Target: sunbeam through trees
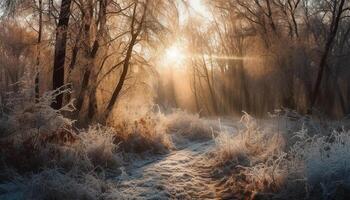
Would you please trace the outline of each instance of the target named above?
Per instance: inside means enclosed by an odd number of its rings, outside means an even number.
[[[350,0],[0,0],[0,199],[82,199],[331,199],[350,199]]]

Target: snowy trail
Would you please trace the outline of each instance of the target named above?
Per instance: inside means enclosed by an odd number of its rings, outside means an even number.
[[[175,151],[151,163],[145,165],[134,170],[132,175],[125,180],[121,181],[119,186],[123,197],[130,199],[219,199],[217,185],[219,184],[211,178],[210,166],[208,164],[208,154],[214,145],[213,140],[204,142],[190,143],[188,147],[180,150]]]
[[[212,169],[209,160],[212,155],[210,153],[213,149],[215,144],[213,140],[196,142],[189,142],[185,148],[171,152],[170,154],[160,157],[144,165],[134,167],[131,171],[131,175],[125,179],[120,181],[118,189],[121,191],[121,195],[126,199],[202,199],[234,199],[233,196],[228,196],[224,194],[225,192],[224,188],[220,188],[220,180],[214,180],[212,177]]]

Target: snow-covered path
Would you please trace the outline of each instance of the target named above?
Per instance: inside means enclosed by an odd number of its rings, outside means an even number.
[[[189,141],[179,149],[175,150],[168,154],[152,158],[148,161],[136,162],[132,165],[127,174],[119,180],[118,189],[124,199],[151,199],[155,200],[162,199],[198,199],[202,200],[209,199],[235,199],[233,195],[230,191],[226,191],[222,183],[226,180],[213,178],[213,174],[218,174],[213,172],[212,163],[215,159],[211,158],[214,156],[213,151],[215,147],[215,143],[213,139],[202,141]],[[220,122],[220,127],[232,133],[236,132],[236,127],[230,122]]]
[[[211,139],[210,141],[200,142],[193,142],[188,145],[188,147],[175,151],[152,162],[132,170],[132,174],[124,180],[120,181],[119,188],[123,197],[127,199],[221,199],[219,193],[218,182],[213,180],[211,177],[211,169],[209,165],[208,158],[210,150],[214,147],[214,143]]]

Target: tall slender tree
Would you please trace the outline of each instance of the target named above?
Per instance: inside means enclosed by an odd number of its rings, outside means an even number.
[[[110,115],[113,109],[117,99],[119,96],[122,89],[128,73],[129,69],[130,62],[132,55],[133,49],[137,41],[137,39],[141,32],[144,24],[147,11],[148,4],[148,0],[146,0],[144,5],[143,14],[140,20],[139,19],[139,23],[138,27],[136,24],[137,20],[137,8],[138,2],[135,3],[131,22],[131,39],[129,43],[125,58],[123,64],[122,72],[118,83],[115,89],[114,90],[109,102],[106,108],[102,117],[102,121],[104,124]]]
[[[38,28],[37,47],[37,51],[36,66],[35,85],[35,96],[36,102],[38,102],[40,89],[39,82],[40,73],[39,75],[40,65],[41,47],[43,24],[43,4],[42,0],[39,0],[38,5],[39,3],[38,10],[39,17],[38,22]]]
[[[52,80],[53,82],[53,90],[59,89],[60,88],[64,85],[64,81],[65,69],[64,67],[66,54],[67,38],[67,34],[70,16],[71,14],[71,8],[72,0],[62,0],[61,3],[61,7],[59,16],[58,23],[56,30],[55,53],[54,57],[53,76]],[[58,94],[56,97],[55,101],[53,102],[51,106],[55,109],[59,109],[62,107],[63,101],[63,94]]]
[[[311,114],[312,110],[316,103],[317,98],[319,94],[321,84],[325,69],[327,65],[327,61],[333,45],[335,39],[338,31],[339,25],[342,19],[342,15],[345,10],[344,9],[345,1],[347,0],[336,0],[332,1],[333,4],[331,14],[332,12],[332,17],[328,36],[323,53],[321,57],[321,62],[320,60],[319,68],[315,85],[312,94],[310,107],[308,112]]]

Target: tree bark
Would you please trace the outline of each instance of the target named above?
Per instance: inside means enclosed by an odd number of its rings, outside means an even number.
[[[95,65],[93,70],[92,71],[92,76],[91,78],[92,84],[89,91],[88,113],[88,118],[89,122],[93,121],[95,115],[98,110],[97,103],[96,91],[98,86],[98,82],[97,79],[100,71],[97,70]],[[106,27],[107,17],[106,19],[107,11],[107,0],[100,0],[99,3],[99,29],[96,37],[95,44],[99,46],[99,41],[103,41],[105,44],[105,41],[107,37],[106,31]]]
[[[42,33],[42,0],[39,0],[39,17],[38,26],[39,26],[37,42],[37,54],[36,63],[35,86],[35,102],[37,103],[39,102],[40,92],[39,79],[40,75],[39,71],[40,65],[41,47]]]
[[[59,19],[56,32],[55,54],[54,58],[53,79],[53,90],[56,90],[64,85],[64,74],[65,70],[64,68],[66,53],[67,33],[68,27],[71,11],[70,9],[72,0],[62,0],[61,5],[61,11],[60,9]],[[60,109],[62,107],[63,99],[63,94],[59,94],[58,96],[57,94],[55,101],[51,103],[52,108],[56,109]]]
[[[85,60],[86,58],[87,62],[85,65],[85,69],[82,82],[81,87],[79,94],[77,98],[76,105],[75,118],[79,117],[79,113],[80,113],[83,107],[85,98],[86,97],[86,93],[89,86],[91,73],[92,73],[92,69],[94,65],[94,61],[99,48],[99,45],[97,41],[97,37],[92,46],[91,45],[91,29],[93,18],[93,6],[91,1],[89,1],[86,8],[83,8],[82,12],[84,13],[84,41],[83,45],[85,50]]]

